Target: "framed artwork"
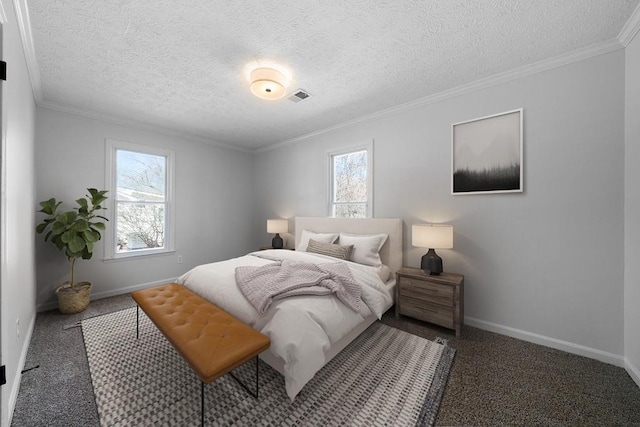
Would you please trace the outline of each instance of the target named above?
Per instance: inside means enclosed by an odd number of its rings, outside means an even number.
[[[523,192],[523,109],[519,109],[458,123],[452,125],[452,195],[503,193]]]

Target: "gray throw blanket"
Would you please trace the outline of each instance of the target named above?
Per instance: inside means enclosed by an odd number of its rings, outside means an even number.
[[[260,315],[264,316],[273,301],[293,296],[306,295],[327,295],[335,292],[338,299],[348,307],[357,312],[359,311],[362,303],[360,286],[354,279],[347,265],[342,263],[327,263],[319,265],[309,263],[285,260],[261,266],[248,266],[236,267],[235,276],[237,284],[243,294]]]

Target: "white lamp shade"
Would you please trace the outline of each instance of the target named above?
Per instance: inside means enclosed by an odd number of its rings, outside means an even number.
[[[423,225],[412,225],[412,246],[419,247],[437,249],[449,249],[453,248],[453,227],[449,225],[433,224],[427,224]]]
[[[284,219],[267,219],[267,233],[273,234],[286,233],[288,232],[288,220]]]

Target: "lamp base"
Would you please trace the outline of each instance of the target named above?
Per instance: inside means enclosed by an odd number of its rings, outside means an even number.
[[[277,232],[276,234],[272,240],[272,248],[277,249],[282,249],[283,247],[283,240],[279,235]]]
[[[421,261],[421,269],[426,273],[430,275],[438,275],[443,272],[443,267],[442,258],[436,254],[435,250],[430,248],[426,254],[422,256]]]

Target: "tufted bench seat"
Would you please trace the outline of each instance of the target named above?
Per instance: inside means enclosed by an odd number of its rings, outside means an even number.
[[[248,392],[253,393],[229,371],[251,359],[256,358],[256,398],[258,391],[258,354],[270,347],[269,338],[238,320],[223,310],[177,283],[173,283],[133,292],[132,296],[137,304],[146,314],[187,362],[202,381],[201,393],[202,421],[204,425],[204,384],[209,383],[229,372]],[[138,325],[136,334],[138,337]]]

